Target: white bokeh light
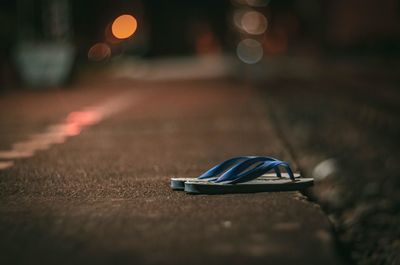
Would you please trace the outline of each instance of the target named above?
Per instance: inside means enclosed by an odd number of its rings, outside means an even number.
[[[264,15],[257,11],[247,11],[242,15],[240,23],[241,24],[241,28],[246,32],[250,34],[258,35],[262,34],[266,31],[267,27],[267,20]]]
[[[243,62],[247,64],[254,64],[260,61],[263,57],[263,49],[261,44],[257,40],[251,39],[244,39],[237,45],[237,49],[236,50],[238,58]]]

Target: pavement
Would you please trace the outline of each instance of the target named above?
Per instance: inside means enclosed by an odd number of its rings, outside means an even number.
[[[400,166],[398,162],[400,157],[400,113],[399,68],[387,64],[347,62],[337,67],[326,65],[319,68],[326,72],[313,78],[271,79],[260,84],[260,91],[265,92],[267,105],[273,120],[295,160],[304,174],[313,176],[316,184],[307,196],[317,201],[332,222],[345,255],[359,264],[400,264],[400,192]]]
[[[226,79],[174,81],[154,81],[104,80],[100,78],[79,83],[70,88],[39,91],[16,91],[3,93],[0,98],[0,264],[7,264],[265,264],[344,264],[335,251],[330,222],[318,206],[298,192],[279,192],[209,196],[203,195],[192,196],[170,190],[169,177],[194,177],[204,170],[230,156],[243,155],[271,155],[286,160],[293,160],[270,119],[261,94],[249,85]]]

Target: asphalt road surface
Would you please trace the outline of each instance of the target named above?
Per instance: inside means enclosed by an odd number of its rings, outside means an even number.
[[[149,82],[99,80],[80,84],[66,90],[28,91],[6,92],[0,98],[0,264],[248,264],[341,264],[334,250],[330,224],[318,206],[308,201],[298,192],[286,192],[208,196],[203,195],[193,196],[169,189],[169,177],[194,177],[211,166],[230,156],[243,155],[271,155],[287,160],[291,159],[270,121],[259,93],[250,87],[228,80]]]

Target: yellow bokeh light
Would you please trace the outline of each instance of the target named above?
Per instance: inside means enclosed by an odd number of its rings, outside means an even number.
[[[137,29],[137,20],[131,15],[129,15],[125,14],[118,17],[113,21],[111,28],[113,34],[116,38],[121,39],[125,39],[130,37],[134,34]]]

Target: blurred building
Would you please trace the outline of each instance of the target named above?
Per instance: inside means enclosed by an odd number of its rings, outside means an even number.
[[[18,71],[13,53],[16,48],[27,43],[69,43],[74,50],[67,56],[72,56],[73,66],[88,63],[88,51],[98,56],[90,57],[102,62],[116,56],[133,56],[150,57],[212,54],[221,52],[234,54],[237,48],[258,59],[259,55],[251,46],[253,45],[265,55],[274,55],[299,53],[310,54],[328,54],[334,52],[360,54],[399,54],[400,19],[399,2],[395,0],[340,0],[336,1],[300,0],[244,0],[196,1],[184,2],[175,0],[165,1],[132,1],[124,0],[108,1],[104,0],[92,1],[62,0],[10,0],[0,2],[0,79],[1,88],[17,85],[21,77],[21,70]],[[137,29],[132,37],[122,40],[115,39],[110,32],[112,21],[122,14],[132,15],[137,21]],[[245,28],[235,26],[234,16],[242,11]],[[251,41],[239,42],[246,39]]]

